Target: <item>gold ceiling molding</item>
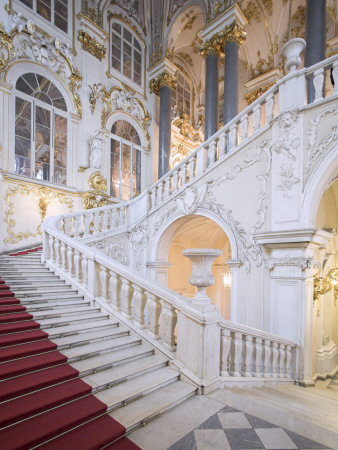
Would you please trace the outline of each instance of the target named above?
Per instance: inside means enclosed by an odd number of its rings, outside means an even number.
[[[191,67],[193,66],[193,62],[191,57],[188,53],[184,52],[178,52],[177,55],[178,56],[186,63]]]
[[[165,70],[157,76],[150,80],[149,87],[150,85],[150,92],[155,94],[158,95],[160,94],[160,88],[165,86],[170,88],[175,89],[177,85],[177,82],[176,77],[171,74],[168,70]]]
[[[5,217],[4,221],[7,225],[7,231],[9,236],[4,240],[4,244],[17,244],[19,241],[27,239],[30,237],[37,237],[38,235],[42,235],[41,226],[42,223],[45,218],[48,206],[50,203],[55,202],[61,204],[65,204],[71,211],[73,207],[73,200],[63,193],[46,187],[32,186],[22,185],[12,186],[8,187],[6,194],[5,200],[9,208],[5,213]],[[15,208],[12,199],[15,195],[26,196],[33,193],[38,201],[38,203],[41,219],[41,221],[35,232],[23,232],[15,233],[13,229],[17,222],[12,217],[15,211]]]
[[[83,49],[88,52],[101,61],[105,58],[106,54],[106,49],[103,44],[100,44],[95,38],[91,36],[86,32],[80,29],[79,31],[78,38],[79,42],[81,42],[82,48]]]
[[[262,86],[261,86],[245,95],[244,97],[246,102],[249,104],[250,104],[253,102],[269,89],[277,82],[275,81],[274,81]]]
[[[246,37],[246,33],[240,25],[237,20],[235,20],[228,26],[227,26],[221,31],[217,33],[209,39],[202,44],[199,49],[200,54],[205,57],[212,54],[216,54],[220,56],[220,57],[224,57],[224,48],[227,42],[236,42],[240,45],[244,44]]]

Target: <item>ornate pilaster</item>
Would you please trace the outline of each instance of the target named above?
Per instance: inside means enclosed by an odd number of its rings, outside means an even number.
[[[149,86],[150,88],[150,92],[160,97],[160,109],[159,132],[159,147],[158,170],[158,177],[160,178],[168,172],[170,168],[171,131],[171,119],[170,96],[170,89],[175,88],[177,83],[175,75],[177,70],[175,65],[166,59],[164,59],[153,68],[149,74],[151,79]]]

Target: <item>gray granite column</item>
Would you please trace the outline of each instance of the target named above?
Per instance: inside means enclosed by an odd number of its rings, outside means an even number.
[[[305,57],[305,66],[309,67],[325,59],[326,28],[326,0],[306,0],[306,23],[305,38],[306,42]],[[313,84],[313,79],[308,79],[308,102],[312,103],[315,97],[315,90]]]
[[[205,94],[205,140],[212,136],[218,129],[218,93],[219,89],[218,76],[218,55],[215,53],[211,53],[206,55],[206,74],[205,87],[206,85]]]
[[[158,172],[158,177],[160,178],[168,172],[170,168],[169,159],[170,161],[171,141],[171,119],[170,96],[170,86],[161,86],[159,91],[160,93],[160,110],[159,133],[159,149]]]
[[[239,44],[236,42],[227,42],[225,46],[224,76],[224,115],[223,124],[225,125],[235,117],[238,113],[238,54]]]

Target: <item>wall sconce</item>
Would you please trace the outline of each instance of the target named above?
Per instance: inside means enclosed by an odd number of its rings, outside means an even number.
[[[231,271],[229,268],[223,275],[223,284],[225,288],[229,289],[231,288],[232,278]]]

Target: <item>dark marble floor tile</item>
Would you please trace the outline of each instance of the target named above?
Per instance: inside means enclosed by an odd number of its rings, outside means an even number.
[[[178,441],[168,448],[168,450],[197,450],[196,439],[195,441],[194,431],[192,431],[186,435]]]
[[[318,443],[303,436],[293,432],[286,429],[284,429],[284,430],[293,441],[298,448],[301,449],[327,449],[327,446],[322,445]]]
[[[277,428],[279,427],[275,425],[262,419],[256,417],[246,413],[245,414],[249,422],[253,428]]]
[[[256,433],[253,429],[226,429],[225,432],[229,443],[232,449],[260,449],[264,448],[264,446]]]
[[[222,426],[217,415],[218,414],[216,414],[212,416],[200,425],[197,429],[222,429]]]

